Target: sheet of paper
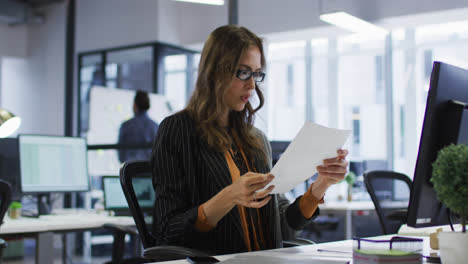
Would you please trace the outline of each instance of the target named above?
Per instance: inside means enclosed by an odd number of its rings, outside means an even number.
[[[271,172],[275,177],[271,184],[276,185],[272,193],[284,193],[289,191],[299,183],[303,182],[317,172],[316,167],[322,164],[324,159],[336,157],[338,149],[341,149],[352,131],[329,128],[310,122],[306,122],[299,132],[275,165]]]

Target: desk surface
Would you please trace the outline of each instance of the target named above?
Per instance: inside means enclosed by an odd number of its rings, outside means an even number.
[[[372,201],[327,201],[323,204],[319,205],[320,210],[328,210],[332,211],[333,210],[340,211],[349,210],[353,211],[360,210],[375,210],[375,207]],[[407,208],[408,204],[408,201],[393,201],[387,202],[382,204],[383,206],[393,208]]]
[[[258,260],[266,260],[270,262],[274,259],[274,263],[308,263],[312,264],[317,263],[337,263],[346,263],[352,260],[352,256],[353,240],[346,240],[341,241],[303,246],[262,251],[226,255],[214,256],[221,261],[229,260],[228,263],[264,263]],[[428,237],[419,237],[424,240],[423,247],[423,255],[427,256],[433,251],[430,249]],[[159,262],[157,263],[176,264],[187,264],[188,260],[175,260],[177,261]],[[389,239],[394,235],[383,236],[375,237],[377,239]]]
[[[54,232],[87,229],[101,228],[105,224],[114,224],[130,226],[134,226],[135,224],[132,217],[122,217],[110,216],[105,212],[98,213],[93,211],[71,209],[69,210],[57,210],[54,214],[41,216],[37,218],[23,217],[16,219],[12,219],[8,217],[5,217],[4,222],[0,228],[0,235],[13,234],[49,232]]]

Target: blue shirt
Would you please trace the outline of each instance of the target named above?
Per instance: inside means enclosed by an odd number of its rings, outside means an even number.
[[[144,112],[136,113],[134,117],[124,122],[121,126],[119,131],[119,135],[118,144],[137,144],[152,143],[158,129],[159,125],[155,122],[148,116],[146,111]],[[124,163],[123,162],[131,160],[149,160],[151,156],[151,147],[146,148],[136,149],[120,149],[118,152],[120,162]]]

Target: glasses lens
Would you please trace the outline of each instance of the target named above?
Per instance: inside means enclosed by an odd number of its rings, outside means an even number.
[[[265,76],[265,73],[261,72],[253,72],[253,74],[252,74],[254,78],[255,81],[258,82],[262,82]]]
[[[251,76],[252,72],[248,70],[238,70],[237,73],[237,77],[241,80],[248,80]]]

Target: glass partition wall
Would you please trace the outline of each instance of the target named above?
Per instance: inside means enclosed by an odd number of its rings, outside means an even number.
[[[92,189],[101,189],[101,176],[108,175],[118,175],[120,164],[118,160],[117,149],[121,147],[117,145],[118,127],[123,119],[128,119],[132,117],[133,91],[140,90],[155,94],[150,96],[152,104],[151,109],[163,108],[172,111],[181,110],[185,105],[194,85],[199,52],[159,42],[112,48],[80,53],[78,57],[79,61],[79,74],[78,79],[79,95],[78,118],[79,122],[78,135],[88,138],[89,150],[88,155],[90,176],[92,176]],[[100,142],[95,134],[96,127],[91,127],[96,121],[96,115],[99,115],[99,122],[108,124],[105,128],[112,128],[105,142]],[[156,95],[163,95],[167,103],[152,102]],[[100,87],[99,93],[91,87]],[[107,92],[109,88],[109,97],[105,96]],[[99,109],[90,109],[98,105]]]
[[[193,73],[196,69],[194,61],[198,58],[198,52],[167,44],[157,42],[85,52],[78,54],[79,68],[78,84],[80,97],[79,108],[79,120],[78,135],[86,136],[89,126],[89,115],[90,89],[94,86],[100,86],[110,88],[132,90],[141,90],[166,96],[170,101],[175,111],[183,108],[194,84],[195,80]]]

